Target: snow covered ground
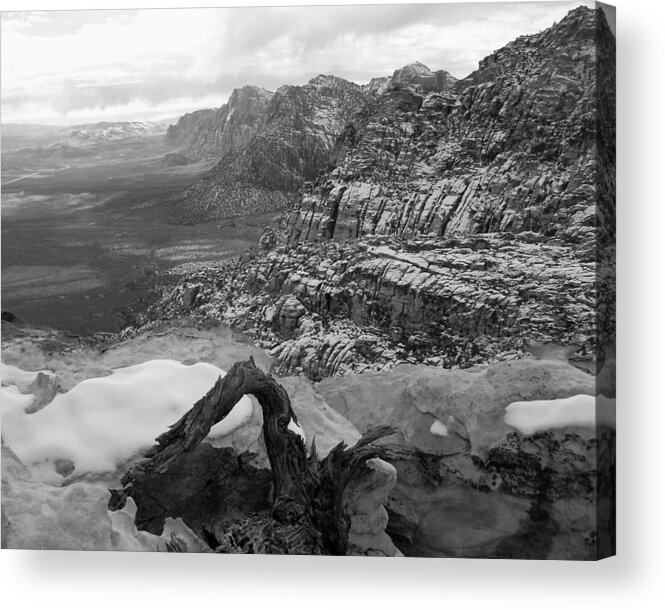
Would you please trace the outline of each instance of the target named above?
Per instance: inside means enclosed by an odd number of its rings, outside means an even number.
[[[153,445],[155,439],[192,407],[195,402],[205,394],[225,371],[211,364],[199,363],[188,366],[174,360],[151,360],[138,365],[115,369],[109,376],[87,379],[65,393],[59,394],[44,408],[32,415],[25,412],[34,399],[28,387],[38,374],[6,365],[2,367],[1,405],[2,409],[2,439],[30,469],[38,480],[59,485],[69,474],[112,472],[128,459]],[[227,417],[211,430],[209,437],[214,439],[226,436],[251,418],[253,408],[251,400],[245,396]]]

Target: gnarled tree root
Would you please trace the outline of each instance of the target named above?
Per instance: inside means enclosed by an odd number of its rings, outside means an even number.
[[[111,490],[110,510],[116,510],[125,506],[125,501],[142,482],[165,473],[179,459],[198,446],[213,426],[224,419],[245,394],[254,394],[263,409],[263,436],[272,472],[273,502],[270,516],[253,516],[231,525],[221,540],[215,541],[218,552],[301,554],[346,554],[350,521],[343,507],[342,497],[345,488],[370,459],[381,456],[381,448],[373,442],[395,431],[386,425],[369,431],[352,448],[341,442],[322,460],[318,461],[314,444],[309,457],[302,437],[288,428],[290,422],[298,423],[287,393],[273,378],[262,371],[250,360],[233,364],[226,377],[220,378],[206,395],[196,402],[193,408],[156,440],[156,444],[145,454],[145,459],[135,465],[122,477],[122,490]]]

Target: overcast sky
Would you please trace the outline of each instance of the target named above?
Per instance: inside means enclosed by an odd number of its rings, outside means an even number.
[[[169,118],[199,108],[221,106],[234,88],[250,83],[273,90],[284,84],[303,84],[319,73],[333,74],[364,84],[374,77],[389,75],[397,68],[418,59],[433,69],[443,68],[461,79],[477,68],[478,60],[520,35],[542,31],[581,3],[591,6],[592,2],[571,2],[373,5],[322,7],[62,11],[1,13],[1,121],[64,124],[110,120],[149,120]]]

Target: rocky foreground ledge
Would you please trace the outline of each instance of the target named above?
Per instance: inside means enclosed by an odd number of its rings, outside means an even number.
[[[353,444],[370,425],[390,424],[398,433],[384,441],[382,459],[373,461],[366,474],[346,491],[345,504],[351,517],[350,554],[591,559],[605,552],[609,523],[599,517],[611,504],[614,487],[602,474],[614,466],[613,388],[602,373],[596,378],[565,363],[530,359],[453,371],[426,365],[397,366],[388,373],[368,373],[329,378],[315,384],[303,376],[277,378],[288,393],[306,439],[314,441],[322,458],[340,439]],[[107,487],[117,486],[119,474],[139,456],[136,449],[105,472],[85,471],[83,459],[70,455],[34,455],[11,432],[12,417],[58,417],[58,408],[67,413],[66,397],[122,372],[132,371],[166,356],[183,375],[199,367],[228,367],[230,362],[252,356],[264,370],[272,360],[259,349],[239,340],[223,326],[205,328],[179,323],[152,330],[99,349],[47,331],[4,333],[3,367],[16,367],[3,374],[3,545],[7,548],[78,548],[167,550],[184,545],[187,551],[210,550],[206,535],[221,536],[225,526],[239,515],[268,510],[271,487],[266,455],[261,440],[261,412],[254,401],[238,427],[201,445],[165,483],[119,513],[106,513]],[[57,395],[35,413],[23,416],[15,410],[32,405],[43,384],[28,380],[26,371],[43,371]],[[166,402],[169,394],[167,381],[150,388],[147,394]],[[61,443],[62,451],[76,442],[76,430],[62,421],[68,443]],[[207,519],[206,507],[213,505],[222,511],[214,523]],[[61,478],[43,482],[48,467]],[[523,405],[536,408],[525,418]],[[127,407],[127,413],[138,412],[139,404]],[[198,394],[180,408],[188,409]],[[56,432],[51,446],[59,447]]]

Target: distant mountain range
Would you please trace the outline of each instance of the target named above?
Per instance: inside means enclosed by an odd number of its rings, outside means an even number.
[[[58,145],[74,147],[130,139],[135,139],[164,134],[171,120],[159,121],[104,122],[66,126],[8,123],[4,123],[0,126],[3,152],[25,148],[44,147]]]

